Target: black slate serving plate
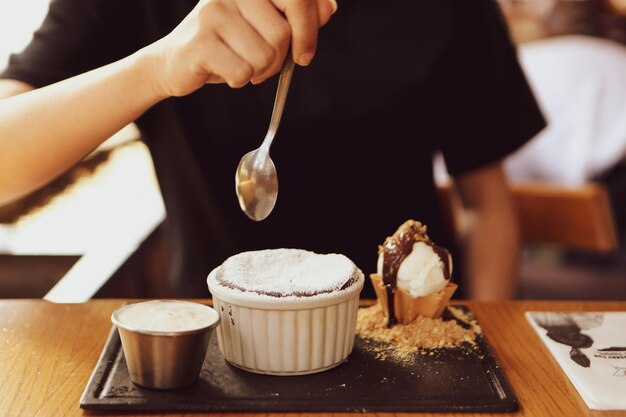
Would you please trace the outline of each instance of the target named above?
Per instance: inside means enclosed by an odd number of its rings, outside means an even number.
[[[194,385],[177,390],[159,391],[138,387],[130,381],[117,329],[113,327],[97,365],[80,401],[80,407],[92,410],[163,411],[341,412],[346,411],[371,412],[512,412],[518,410],[518,403],[496,359],[483,336],[479,336],[475,348],[436,349],[426,354],[416,354],[401,360],[388,357],[381,359],[379,353],[384,346],[357,337],[354,349],[347,362],[331,370],[311,375],[284,377],[253,374],[229,365],[223,358],[213,335],[199,379]],[[471,314],[466,307],[458,307]]]

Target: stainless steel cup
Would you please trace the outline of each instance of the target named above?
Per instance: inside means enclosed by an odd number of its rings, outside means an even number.
[[[213,331],[219,325],[219,315],[216,313],[216,320],[208,326],[193,330],[169,332],[146,331],[130,328],[118,320],[117,315],[127,305],[119,308],[112,313],[111,320],[118,328],[126,361],[132,382],[143,387],[155,389],[173,389],[192,384],[198,378],[207,350],[209,341]]]

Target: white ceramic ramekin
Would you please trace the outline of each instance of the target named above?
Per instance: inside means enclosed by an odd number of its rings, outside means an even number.
[[[359,277],[347,288],[337,292],[321,294],[309,297],[277,297],[242,291],[226,287],[217,281],[214,274],[209,275],[208,284],[213,297],[214,308],[221,315],[221,322],[216,330],[220,349],[226,360],[235,366],[251,372],[276,375],[300,375],[324,371],[344,362],[353,349],[359,296],[364,280],[359,270]]]

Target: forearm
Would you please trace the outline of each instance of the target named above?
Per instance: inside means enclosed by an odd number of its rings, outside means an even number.
[[[28,193],[56,176],[82,158],[107,138],[140,115],[147,109],[164,97],[157,94],[156,90],[144,73],[143,56],[137,53],[115,63],[43,88],[0,100],[0,205]]]
[[[473,299],[488,300],[499,300],[516,298],[518,283],[518,263],[520,244],[520,231],[515,207],[502,168],[498,163],[458,179],[457,184],[463,204],[466,218],[462,232],[462,241],[464,252],[463,274],[467,279],[468,296]]]
[[[518,292],[519,254],[520,248],[518,223],[509,210],[491,212],[487,211],[479,211],[472,214],[468,232],[465,239],[465,273],[468,278],[468,294],[470,298],[484,300],[502,300],[515,298]]]

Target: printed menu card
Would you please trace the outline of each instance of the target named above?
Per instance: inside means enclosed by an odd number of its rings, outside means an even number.
[[[601,410],[626,410],[626,312],[527,312],[526,317],[577,390],[590,409]]]

